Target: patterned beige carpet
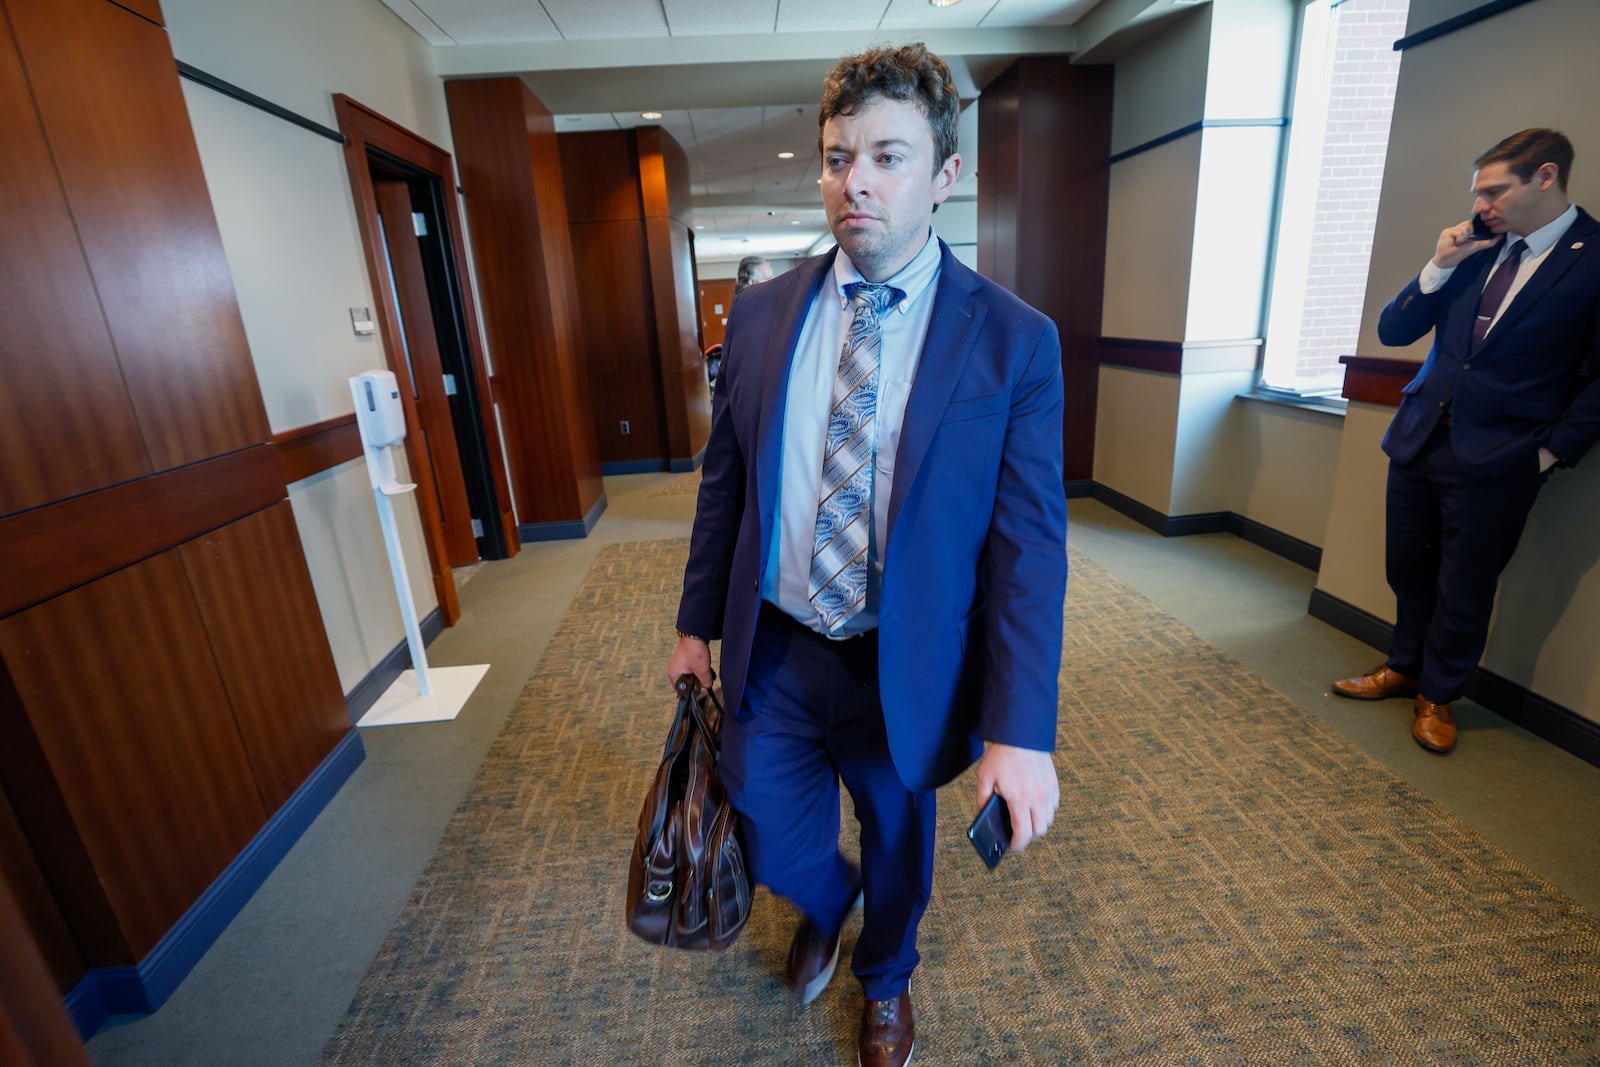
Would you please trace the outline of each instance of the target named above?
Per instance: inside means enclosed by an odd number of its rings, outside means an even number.
[[[701,471],[695,470],[681,475],[650,495],[657,496],[697,495],[701,484]]]
[[[1040,845],[986,873],[962,837],[972,790],[966,778],[945,790],[934,903],[922,927],[923,966],[915,979],[919,1065],[1060,1064],[1600,1064],[1600,923],[1403,783],[1091,561],[1075,555],[1068,602],[1058,763],[1063,769],[1063,815]],[[722,955],[680,954],[643,945],[622,927],[622,891],[634,822],[672,707],[663,677],[685,542],[623,544],[604,549],[324,1053],[327,1065],[831,1065],[852,1063],[861,992],[845,972],[810,1008],[795,1006],[778,981],[793,917],[786,905],[762,893],[742,940]]]

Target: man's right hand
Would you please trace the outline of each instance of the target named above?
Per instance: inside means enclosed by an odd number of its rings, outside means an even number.
[[[1469,220],[1445,229],[1441,232],[1433,261],[1436,267],[1445,270],[1453,268],[1469,256],[1491,245],[1501,238],[1481,239],[1472,236],[1472,224]]]
[[[677,679],[686,674],[693,674],[705,688],[709,689],[713,679],[711,670],[710,651],[707,642],[697,637],[684,636],[680,638],[679,642],[669,661],[668,668],[669,679],[675,686]]]

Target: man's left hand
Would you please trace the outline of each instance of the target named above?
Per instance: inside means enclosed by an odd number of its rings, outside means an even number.
[[[1538,455],[1539,455],[1540,472],[1542,474],[1548,471],[1559,462],[1559,458],[1546,448],[1540,447]]]
[[[992,793],[998,793],[1006,802],[1012,827],[1011,851],[1020,851],[1049,828],[1060,802],[1059,780],[1051,753],[990,742],[977,770],[977,801],[980,809]]]

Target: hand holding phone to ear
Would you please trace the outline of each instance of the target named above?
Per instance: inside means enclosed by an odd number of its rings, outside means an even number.
[[[1502,235],[1496,233],[1476,213],[1470,220],[1445,229],[1441,232],[1433,263],[1442,270],[1452,268],[1469,256],[1498,240]]]

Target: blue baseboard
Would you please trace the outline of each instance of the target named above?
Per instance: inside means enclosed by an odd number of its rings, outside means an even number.
[[[607,498],[604,491],[582,520],[570,520],[554,522],[523,524],[518,525],[518,534],[521,543],[531,543],[554,540],[579,539],[587,536],[607,506]]]
[[[675,473],[687,473],[699,469],[703,463],[706,449],[703,445],[700,451],[688,459],[674,459],[670,461],[669,470]]]
[[[402,639],[346,696],[352,722],[357,722],[392,685],[401,673],[412,666],[408,641]],[[440,609],[436,608],[420,621],[419,629],[424,647],[430,644],[444,629],[444,622]]]
[[[358,730],[352,729],[174,926],[137,966],[97,968],[88,972],[64,998],[65,1007],[86,1041],[114,1015],[147,1014],[159,1008],[200,960],[366,756]]]
[[[659,458],[651,458],[640,460],[610,461],[602,463],[601,468],[602,476],[617,476],[634,474],[663,472],[669,470],[668,462]]]

